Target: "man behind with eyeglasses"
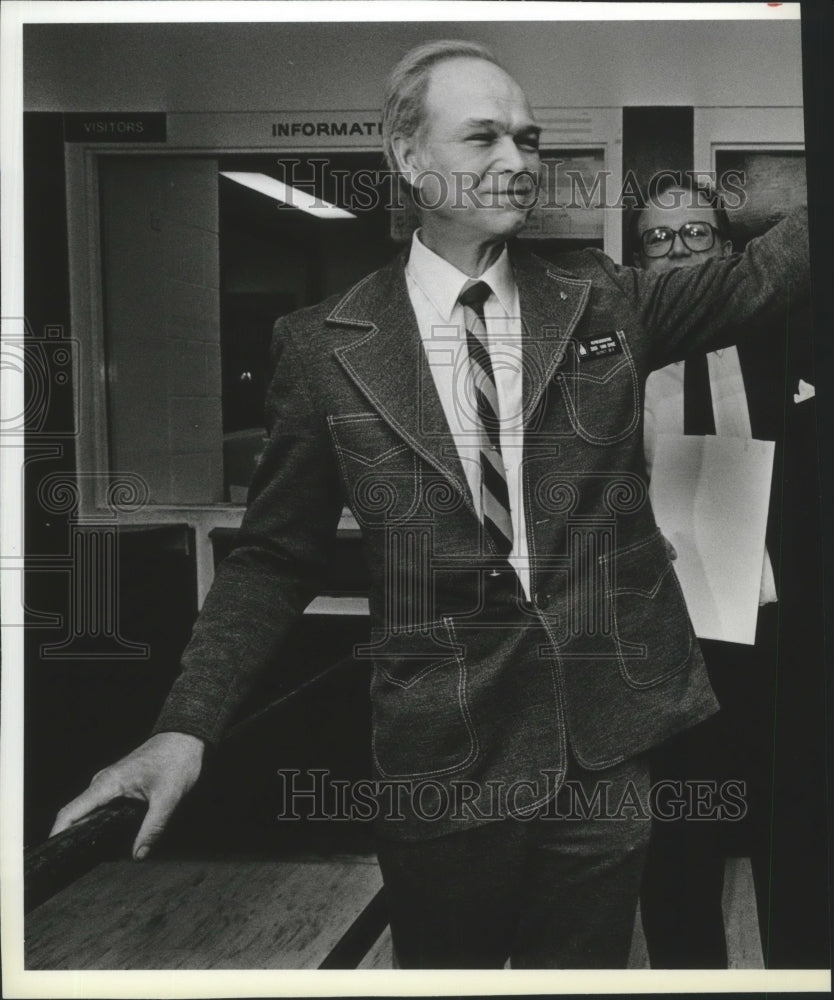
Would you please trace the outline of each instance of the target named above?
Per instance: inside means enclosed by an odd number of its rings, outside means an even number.
[[[825,966],[825,879],[811,876],[801,858],[825,855],[825,818],[814,820],[813,791],[803,795],[804,784],[813,783],[813,679],[820,663],[813,636],[821,633],[814,606],[814,533],[819,527],[813,476],[814,416],[812,402],[800,391],[813,380],[809,326],[794,309],[788,328],[784,322],[709,354],[693,355],[650,374],[646,384],[644,438],[647,472],[651,474],[658,434],[704,434],[773,440],[776,445],[755,646],[699,639],[721,712],[659,746],[651,757],[652,781],[744,781],[747,813],[740,823],[688,817],[653,824],[641,896],[641,912],[652,968],[728,967],[722,905],[726,856],[741,855],[751,859],[763,956],[766,967]],[[669,175],[658,185],[650,202],[635,213],[632,226],[634,265],[652,273],[691,267],[732,254],[729,219],[719,194],[684,175]],[[802,801],[801,816],[788,812],[792,800]],[[820,776],[816,794],[823,800],[824,779]]]
[[[674,268],[698,266],[709,259],[729,257],[733,249],[727,213],[719,196],[706,187],[697,185],[688,176],[671,172],[660,181],[647,204],[635,212],[633,249],[635,266],[650,272],[663,272]],[[737,348],[733,346],[722,349],[675,363],[649,375],[646,388],[644,444],[647,470],[651,475],[657,433],[686,432],[679,418],[683,413],[684,376],[691,381],[693,371],[706,365],[712,381],[716,383],[721,369],[735,375],[739,365]],[[707,416],[708,429],[699,433],[717,433]]]

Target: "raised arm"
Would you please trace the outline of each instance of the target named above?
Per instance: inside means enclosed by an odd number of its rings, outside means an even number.
[[[806,300],[810,290],[807,224],[807,209],[803,208],[783,220],[762,236],[751,240],[744,252],[725,259],[712,259],[697,267],[679,268],[663,272],[652,272],[631,268],[616,268],[615,279],[635,304],[644,327],[653,339],[653,367],[658,368],[696,351],[712,350],[733,343],[740,336],[755,329],[757,321]]]

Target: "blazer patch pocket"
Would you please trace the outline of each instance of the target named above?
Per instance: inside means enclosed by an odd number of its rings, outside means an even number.
[[[615,339],[621,350],[593,355],[586,350],[585,344],[594,339],[570,342],[565,363],[556,376],[561,387],[571,423],[577,434],[588,443],[603,445],[617,443],[632,434],[639,424],[640,408],[639,386],[636,368],[624,331],[618,330],[610,335],[612,343]]]
[[[621,673],[628,684],[636,688],[652,686],[686,667],[693,648],[693,632],[677,576],[667,555],[661,534],[657,531],[648,538],[619,550],[611,556],[600,556],[605,584],[612,611],[616,647]]]
[[[408,518],[413,515],[419,501],[419,467],[417,457],[413,450],[398,437],[378,414],[371,412],[329,416],[328,423],[346,492],[348,505],[361,525],[368,527],[391,523]]]
[[[478,754],[478,745],[467,702],[467,673],[465,661],[450,642],[432,629],[407,634],[388,634],[372,629],[372,635],[383,654],[375,656],[371,687],[373,718],[372,750],[376,769],[385,778],[424,778],[452,774],[472,763]]]

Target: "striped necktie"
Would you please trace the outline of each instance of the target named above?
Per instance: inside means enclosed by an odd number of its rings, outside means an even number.
[[[464,286],[459,298],[464,310],[464,319],[477,411],[481,427],[480,459],[482,512],[483,524],[499,554],[506,557],[511,553],[513,546],[513,529],[510,511],[509,495],[500,442],[500,415],[496,383],[489,352],[483,305],[491,293],[491,287],[486,282],[470,280]]]

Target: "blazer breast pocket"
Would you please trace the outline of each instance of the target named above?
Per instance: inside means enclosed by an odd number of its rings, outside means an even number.
[[[623,440],[635,431],[639,424],[641,406],[637,371],[624,331],[618,330],[610,334],[591,336],[570,342],[565,361],[555,377],[561,388],[572,426],[579,437],[592,444],[603,445],[613,444]],[[611,348],[610,352],[592,353],[595,341]]]
[[[414,451],[398,437],[378,414],[370,412],[329,416],[328,423],[346,492],[347,502],[360,524],[367,527],[393,523],[411,517],[419,504],[420,478],[418,459]]]

